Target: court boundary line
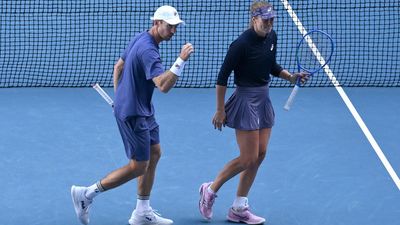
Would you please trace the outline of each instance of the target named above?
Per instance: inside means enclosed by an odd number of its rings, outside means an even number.
[[[325,74],[327,75],[349,110],[371,145],[382,163],[391,177],[398,189],[400,190],[400,180],[393,168],[380,147],[366,125],[354,106],[342,87],[341,87],[339,82],[336,78],[332,71],[329,67],[329,64],[324,67]],[[286,10],[293,21],[302,35],[303,37],[307,32],[305,28],[287,0],[281,0]],[[322,66],[324,61],[317,57]]]

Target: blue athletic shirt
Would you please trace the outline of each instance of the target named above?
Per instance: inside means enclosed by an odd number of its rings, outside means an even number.
[[[234,70],[234,82],[237,86],[248,87],[257,87],[267,85],[270,81],[270,75],[279,76],[279,73],[284,69],[276,62],[277,44],[277,36],[274,30],[272,31],[264,37],[260,37],[252,27],[242,33],[236,40],[232,42],[227,53],[218,75],[217,84],[223,86],[227,86],[227,82],[230,75]]]
[[[115,95],[114,110],[115,116],[120,119],[125,120],[130,117],[141,116],[148,117],[154,115],[154,108],[152,102],[152,98],[155,86],[152,78],[159,76],[165,71],[160,58],[159,47],[153,37],[146,31],[134,36],[120,58],[124,61],[124,67],[122,72],[122,76],[119,81]]]

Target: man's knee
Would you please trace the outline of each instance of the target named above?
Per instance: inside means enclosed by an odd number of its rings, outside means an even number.
[[[149,161],[140,161],[130,160],[129,164],[128,164],[130,171],[131,174],[137,174],[141,175],[145,174],[147,170],[149,165]]]
[[[161,149],[159,144],[155,144],[157,145],[152,145],[150,149],[150,160],[153,161],[158,161],[160,159],[162,154]]]

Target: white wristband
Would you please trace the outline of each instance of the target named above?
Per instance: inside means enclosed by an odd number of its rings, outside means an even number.
[[[178,57],[173,65],[171,66],[170,71],[175,74],[175,75],[179,77],[181,74],[183,70],[186,63],[186,61],[185,61],[179,57]]]

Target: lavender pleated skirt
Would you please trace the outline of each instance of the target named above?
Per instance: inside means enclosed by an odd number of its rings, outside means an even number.
[[[232,128],[242,130],[257,130],[265,128],[270,128],[274,125],[275,115],[274,111],[269,95],[269,87],[267,84],[266,86],[256,87],[237,87],[233,94],[228,100],[225,105],[226,115],[226,125]]]

